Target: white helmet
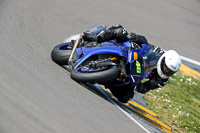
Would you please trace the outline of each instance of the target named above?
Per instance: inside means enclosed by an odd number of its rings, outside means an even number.
[[[172,50],[168,50],[170,51],[165,52],[160,58],[158,61],[157,66],[157,71],[159,76],[164,79],[167,78],[168,78],[178,71],[181,65],[181,59],[179,55],[176,51]]]

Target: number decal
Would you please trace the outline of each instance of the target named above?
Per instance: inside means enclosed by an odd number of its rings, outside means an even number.
[[[137,60],[136,62],[136,72],[140,74],[141,74],[141,65]]]

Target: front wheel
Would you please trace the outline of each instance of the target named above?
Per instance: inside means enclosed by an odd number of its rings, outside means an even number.
[[[71,73],[71,78],[78,82],[107,82],[115,79],[119,74],[119,68],[116,66],[109,66],[98,68],[92,68],[88,66],[84,66],[80,67],[76,69],[74,69]]]
[[[68,65],[68,60],[70,56],[73,46],[74,45],[70,42],[66,42],[68,43],[65,43],[58,45],[54,47],[51,53],[51,57],[54,62],[60,65]]]

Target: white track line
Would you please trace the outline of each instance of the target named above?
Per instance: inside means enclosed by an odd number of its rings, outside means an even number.
[[[198,66],[200,66],[200,62],[196,61],[192,59],[186,58],[188,57],[181,56],[181,59],[188,62],[192,64],[194,64]],[[64,44],[66,42],[70,42],[72,40],[76,40],[80,35],[81,34],[77,34],[70,36],[70,37],[65,39]]]
[[[183,56],[181,56],[181,59],[188,62],[192,64],[194,64],[198,66],[200,66],[200,62],[193,60]]]

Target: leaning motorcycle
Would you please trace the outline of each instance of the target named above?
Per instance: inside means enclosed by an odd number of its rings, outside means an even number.
[[[128,41],[121,43],[116,43],[114,40],[101,43],[93,42],[88,42],[83,40],[81,34],[78,39],[65,43],[55,46],[51,53],[52,60],[60,65],[67,65],[71,70],[71,77],[74,81],[85,83],[83,82],[97,83],[103,85],[107,88],[109,88],[112,93],[119,101],[123,102],[127,102],[134,95],[130,93],[131,88],[133,88],[139,84],[143,79],[148,77],[151,72],[156,66],[159,58],[160,58],[160,54],[151,50],[147,44],[142,44],[142,47],[140,47],[136,44]],[[104,26],[98,26],[95,30],[95,34],[99,34],[102,30],[106,30]]]

